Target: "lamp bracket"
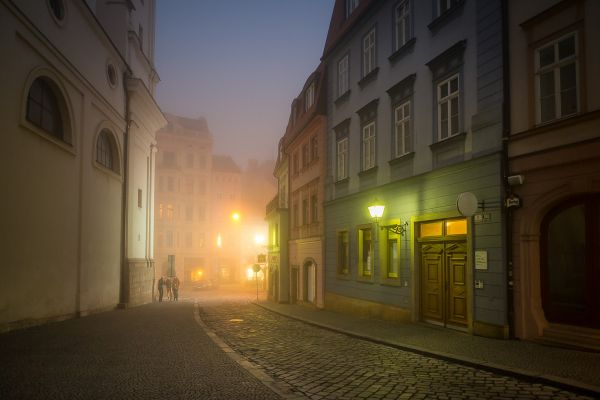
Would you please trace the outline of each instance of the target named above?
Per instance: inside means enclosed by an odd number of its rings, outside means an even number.
[[[380,226],[381,231],[382,230],[387,230],[400,235],[404,236],[407,230],[408,226],[408,221],[404,221],[406,222],[400,224],[384,225]]]

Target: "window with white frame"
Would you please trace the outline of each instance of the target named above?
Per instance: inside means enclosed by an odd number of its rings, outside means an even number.
[[[395,9],[395,23],[394,27],[395,33],[395,51],[396,51],[406,44],[411,38],[410,5],[410,0],[404,0],[397,5]]]
[[[358,6],[359,2],[359,0],[346,0],[346,17],[347,19]]]
[[[338,274],[345,275],[349,274],[349,240],[348,231],[341,231],[337,233],[337,268]]]
[[[459,76],[457,74],[443,81],[437,85],[438,113],[438,140],[444,140],[451,136],[456,135],[459,131]]]
[[[387,236],[387,250],[386,275],[388,279],[393,278],[399,278],[400,252],[400,236],[390,231]]]
[[[348,58],[348,54],[345,54],[338,62],[338,97],[344,95],[349,89],[349,81]]]
[[[375,122],[370,122],[362,128],[362,163],[363,171],[375,167]]]
[[[305,111],[307,111],[311,108],[314,103],[314,82],[310,84],[305,93]]]
[[[537,123],[543,123],[575,114],[579,111],[578,96],[578,60],[577,33],[571,33],[535,50],[537,113]]]
[[[375,29],[372,29],[363,39],[363,77],[367,75],[375,69],[376,65],[376,54],[375,39],[376,41],[375,33]]]
[[[443,14],[459,4],[462,0],[437,0],[437,16],[439,16]]]
[[[370,227],[368,228],[362,228],[358,230],[359,256],[359,273],[361,277],[371,277],[373,273],[373,252],[372,231]]]
[[[342,180],[348,178],[348,137],[344,137],[337,141],[337,181]]]
[[[412,151],[412,137],[411,132],[410,109],[411,101],[407,101],[394,108],[394,156],[398,157]]]

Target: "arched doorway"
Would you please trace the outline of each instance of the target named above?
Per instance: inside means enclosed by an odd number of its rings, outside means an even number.
[[[316,299],[316,265],[313,259],[305,261],[304,266],[304,275],[305,299],[307,302],[314,303]]]
[[[542,221],[540,254],[541,264],[541,289],[543,309],[548,322],[596,328],[600,328],[600,262],[600,194],[595,194],[576,197],[565,201],[548,212]]]

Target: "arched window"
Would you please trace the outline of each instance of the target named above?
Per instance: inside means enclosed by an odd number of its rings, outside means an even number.
[[[112,133],[108,129],[104,129],[98,134],[96,145],[96,162],[106,168],[116,173],[119,173],[119,166],[117,148],[115,139]]]
[[[46,79],[40,77],[35,80],[29,89],[27,103],[26,116],[27,120],[45,132],[70,144],[70,137],[66,135],[64,123],[60,108],[59,99],[57,92]]]

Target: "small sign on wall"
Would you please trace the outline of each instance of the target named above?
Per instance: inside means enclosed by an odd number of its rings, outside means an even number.
[[[475,251],[475,269],[478,270],[487,270],[488,268],[487,263],[488,265],[487,256],[487,251],[477,250],[479,251]]]

